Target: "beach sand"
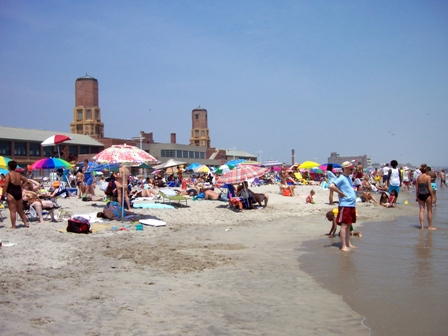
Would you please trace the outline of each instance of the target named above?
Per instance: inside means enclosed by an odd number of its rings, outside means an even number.
[[[40,335],[55,334],[88,335],[269,335],[329,334],[369,335],[369,329],[363,325],[363,316],[352,310],[341,297],[324,288],[307,273],[299,268],[299,257],[307,253],[302,243],[323,238],[330,228],[330,223],[324,217],[325,213],[335,207],[328,205],[328,191],[314,186],[316,204],[305,204],[305,198],[312,187],[302,186],[295,188],[300,197],[283,197],[278,192],[278,186],[253,187],[254,192],[264,192],[270,196],[268,207],[260,210],[245,210],[240,213],[230,211],[222,201],[188,201],[188,206],[172,209],[134,209],[136,213],[161,219],[168,224],[162,227],[144,227],[144,231],[136,231],[134,227],[114,233],[109,228],[131,223],[112,221],[101,223],[102,230],[88,235],[68,233],[57,231],[66,227],[66,222],[40,224],[32,221],[30,229],[24,229],[20,222],[17,230],[10,229],[9,212],[3,209],[4,220],[0,224],[0,239],[18,245],[1,247],[0,254],[2,275],[0,279],[0,329],[2,334]],[[396,216],[417,214],[417,208],[403,205],[396,209],[388,209],[363,203],[358,205],[358,222],[388,220]],[[101,210],[102,202],[83,202],[75,198],[58,200],[65,209],[77,214],[88,214]],[[335,246],[339,247],[339,239],[329,239]]]

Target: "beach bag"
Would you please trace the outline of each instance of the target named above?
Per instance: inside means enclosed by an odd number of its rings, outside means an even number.
[[[291,194],[289,190],[285,189],[283,189],[282,194],[282,196],[291,196]]]
[[[84,233],[86,234],[91,233],[89,220],[85,218],[80,216],[78,216],[68,219],[67,232],[78,233]]]

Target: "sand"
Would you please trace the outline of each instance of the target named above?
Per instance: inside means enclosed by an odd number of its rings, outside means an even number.
[[[301,248],[304,242],[320,238],[330,229],[330,223],[324,218],[325,212],[335,207],[328,205],[328,191],[314,186],[316,204],[305,204],[305,198],[311,187],[297,187],[296,191],[301,197],[286,197],[279,195],[277,186],[261,186],[252,190],[269,194],[269,204],[265,209],[234,212],[227,208],[226,203],[218,201],[188,201],[188,206],[171,209],[139,209],[133,210],[143,217],[161,219],[168,224],[162,227],[144,227],[144,231],[138,231],[132,226],[125,231],[111,232],[111,227],[131,224],[115,221],[100,222],[100,231],[87,235],[68,233],[57,231],[66,227],[66,221],[55,223],[47,221],[43,224],[32,222],[30,229],[24,229],[20,221],[17,230],[10,229],[9,212],[3,210],[4,220],[0,224],[0,240],[18,244],[0,248],[1,271],[0,298],[0,334],[38,335],[43,334],[100,335],[269,335],[326,334],[368,335],[369,331],[363,324],[363,317],[354,311],[338,296],[325,289],[310,276],[299,268],[298,258],[307,251]],[[402,205],[395,209],[388,209],[363,203],[358,205],[359,223],[356,228],[362,228],[362,221],[386,220],[395,216],[416,213],[416,207]],[[101,210],[102,202],[83,202],[75,198],[58,200],[65,210],[78,214],[86,214]]]

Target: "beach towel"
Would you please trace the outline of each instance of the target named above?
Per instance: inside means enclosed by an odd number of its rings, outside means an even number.
[[[174,209],[174,206],[168,205],[169,204],[151,203],[134,203],[133,206],[135,208],[155,209]]]

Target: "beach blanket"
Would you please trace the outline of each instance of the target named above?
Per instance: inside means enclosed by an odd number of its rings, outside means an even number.
[[[133,206],[135,208],[155,209],[173,209],[176,207],[167,204],[153,203],[134,203]]]
[[[96,233],[97,232],[106,230],[110,230],[111,226],[109,225],[98,223],[94,223],[96,224],[91,224],[90,228],[92,233]],[[67,233],[67,228],[65,227],[63,228],[59,228],[56,230],[62,233]],[[70,233],[69,231],[68,233]]]

